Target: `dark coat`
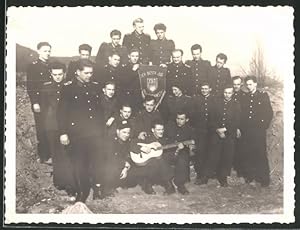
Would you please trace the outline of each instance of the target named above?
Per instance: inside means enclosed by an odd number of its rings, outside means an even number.
[[[215,95],[223,95],[223,91],[225,86],[228,84],[232,84],[231,76],[230,71],[228,68],[225,68],[223,67],[219,69],[215,66],[214,65],[211,69],[211,75],[209,81],[212,91]]]
[[[158,40],[151,40],[150,44],[151,50],[151,61],[153,65],[167,64],[171,62],[171,56],[172,52],[175,48],[175,44],[173,40],[169,40],[165,39],[164,40],[160,40],[156,39]]]

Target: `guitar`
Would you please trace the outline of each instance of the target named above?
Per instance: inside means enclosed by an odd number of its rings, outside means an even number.
[[[163,152],[163,150],[177,147],[179,143],[181,143],[187,146],[196,144],[194,140],[186,140],[188,141],[179,142],[171,144],[163,145],[162,145],[158,142],[153,142],[148,144],[142,143],[138,143],[136,144],[142,147],[146,147],[150,149],[150,151],[149,153],[143,152],[141,149],[141,152],[137,153],[131,151],[130,154],[130,156],[132,160],[135,164],[139,166],[143,166],[147,164],[149,160],[150,160],[153,158],[159,158],[162,156]]]

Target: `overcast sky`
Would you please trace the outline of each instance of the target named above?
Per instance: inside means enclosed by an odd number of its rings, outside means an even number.
[[[42,8],[34,7],[10,7],[8,11],[8,39],[12,36],[20,44],[36,50],[37,42],[46,41],[52,43],[52,56],[74,56],[78,54],[78,46],[83,43],[88,43],[93,47],[92,55],[96,55],[101,42],[110,41],[109,33],[112,29],[119,29],[122,33],[122,38],[125,33],[132,32],[132,22],[135,18],[142,17],[146,23],[144,32],[150,34],[152,38],[156,38],[152,27],[157,23],[164,23],[167,27],[167,38],[174,40],[176,47],[184,50],[184,60],[191,59],[190,46],[196,43],[202,44],[203,49],[202,58],[209,60],[215,65],[215,57],[220,51],[228,55],[227,67],[231,69],[232,75],[241,74],[241,69],[249,70],[249,62],[257,43],[260,43],[264,50],[265,57],[269,70],[281,78],[288,77],[293,77],[293,9],[289,7],[118,7],[79,7],[75,8],[61,7],[46,7]]]

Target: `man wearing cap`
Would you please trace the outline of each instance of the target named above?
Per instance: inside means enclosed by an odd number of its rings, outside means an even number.
[[[221,186],[225,187],[228,186],[227,178],[230,174],[233,160],[234,150],[234,146],[237,130],[239,126],[240,122],[240,115],[241,111],[239,102],[233,100],[233,89],[232,85],[225,85],[224,88],[224,94],[223,98],[219,97],[216,100],[213,106],[211,114],[209,118],[209,123],[210,141],[209,139],[210,146],[208,158],[205,166],[204,167],[203,174],[201,180],[202,184],[206,184],[209,178],[210,178],[216,173],[217,178]]]
[[[90,45],[86,44],[81,44],[79,47],[79,59],[75,61],[71,61],[68,66],[66,75],[66,79],[67,81],[71,80],[72,81],[76,76],[76,72],[78,68],[78,63],[79,65],[80,60],[90,60],[92,48]]]
[[[196,179],[195,184],[201,184],[201,179],[203,174],[203,170],[208,158],[209,152],[208,153],[209,147],[209,131],[208,122],[212,112],[212,108],[215,100],[214,96],[211,93],[211,88],[208,82],[203,82],[200,89],[201,95],[194,97],[194,111],[192,123],[193,127],[195,127],[196,137],[196,147],[194,161],[194,167],[197,174],[197,178]]]
[[[103,164],[101,151],[103,147],[102,148],[103,131],[104,127],[103,110],[100,103],[100,88],[97,82],[92,81],[93,69],[93,63],[88,60],[81,60],[78,67],[76,79],[64,85],[61,91],[61,99],[58,105],[58,124],[60,135],[60,142],[68,148],[68,152],[74,169],[74,174],[76,182],[76,201],[85,202],[89,194],[91,186],[93,186],[100,181],[99,176],[96,172],[97,169],[101,169]]]
[[[262,92],[257,89],[257,78],[254,76],[247,76],[245,79],[245,83],[248,90],[248,93],[243,97],[241,105],[242,105],[241,128],[241,163],[242,175],[249,184],[253,181],[259,182],[264,188],[270,185],[270,171],[266,148],[266,131],[270,125],[273,116],[273,112],[269,97],[266,92]]]
[[[139,62],[143,64],[149,64],[150,58],[150,43],[151,39],[150,35],[144,33],[144,22],[142,18],[138,18],[133,21],[134,32],[125,35],[123,41],[123,46],[127,47],[128,50],[131,50],[133,48],[137,48],[139,51],[140,57]]]
[[[211,64],[208,60],[203,60],[201,56],[202,54],[202,49],[201,45],[197,44],[195,44],[191,47],[191,51],[193,59],[194,60],[189,60],[185,62],[187,65],[191,67],[192,74],[195,92],[194,93],[195,95],[199,95],[201,94],[201,90],[200,90],[202,82],[206,82],[210,79],[211,71]]]
[[[193,88],[192,75],[191,68],[186,65],[182,62],[183,51],[180,49],[174,49],[172,53],[172,61],[171,63],[167,65],[166,83],[166,87],[167,95],[171,95],[172,91],[171,86],[173,81],[177,81],[178,80],[182,82],[184,90],[183,94],[187,95],[192,96]]]
[[[166,63],[167,64],[171,62],[171,56],[172,52],[175,48],[175,44],[173,40],[168,40],[165,35],[166,31],[166,27],[163,23],[159,23],[154,26],[154,30],[157,37],[157,39],[155,40],[151,40],[150,44],[151,52],[151,61],[153,65],[157,65],[165,67],[167,67]]]
[[[111,42],[109,43],[103,42],[99,48],[97,55],[95,60],[97,68],[103,68],[109,61],[109,57],[114,53],[118,53],[120,56],[120,64],[122,65],[127,64],[128,60],[128,52],[126,47],[121,45],[120,43],[121,39],[121,32],[118,30],[112,30],[110,33]]]
[[[46,161],[50,156],[49,149],[46,137],[45,129],[43,121],[43,112],[41,109],[41,90],[45,82],[51,81],[51,75],[49,67],[48,62],[51,52],[51,45],[47,42],[40,42],[37,46],[38,59],[28,66],[27,73],[27,92],[31,103],[31,107],[33,112],[36,130],[37,144],[37,152],[39,157],[39,161],[42,162]]]
[[[212,88],[212,93],[217,96],[223,97],[223,90],[225,85],[232,84],[230,70],[223,66],[226,64],[227,60],[227,55],[223,54],[224,53],[219,53],[216,57],[216,65],[212,67],[211,72],[211,76],[209,80]]]

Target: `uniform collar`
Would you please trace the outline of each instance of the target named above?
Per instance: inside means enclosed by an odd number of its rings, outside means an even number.
[[[112,42],[110,43],[109,43],[112,48],[118,48],[122,46],[120,44],[116,46],[114,46]]]
[[[43,65],[48,65],[48,61],[45,61],[39,58],[38,59],[37,61],[40,63],[45,64]]]
[[[76,84],[80,87],[86,87],[91,83],[84,83],[76,78]]]
[[[173,62],[173,65],[176,66],[183,66],[183,62],[181,60],[181,62],[177,64]]]
[[[135,31],[132,33],[137,37],[139,38],[143,36],[144,33],[140,34]]]

